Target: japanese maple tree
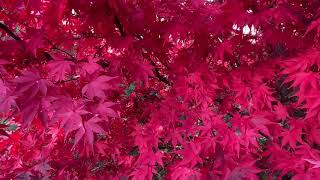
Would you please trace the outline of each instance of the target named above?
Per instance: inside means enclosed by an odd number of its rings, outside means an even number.
[[[320,0],[0,0],[0,179],[131,179],[135,180],[164,179],[182,180],[219,179],[235,180],[244,179],[319,179],[320,175]]]

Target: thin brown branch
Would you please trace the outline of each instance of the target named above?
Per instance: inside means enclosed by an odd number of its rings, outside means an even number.
[[[77,80],[81,77],[78,75],[75,76],[72,76],[69,78],[65,80],[59,81],[59,83],[64,83]]]
[[[106,42],[104,45],[100,46],[96,52],[94,53],[93,57],[95,57],[100,54],[103,50],[108,44]]]
[[[14,33],[13,32],[11,29],[4,24],[2,23],[0,23],[0,28],[3,30],[10,36],[17,41],[21,41],[23,40]]]
[[[159,68],[157,68],[155,63],[151,60],[150,61],[151,65],[154,66],[154,72],[155,76],[159,79],[158,80],[170,86],[173,84],[167,79],[167,78],[160,74],[160,72]]]
[[[125,37],[126,35],[124,31],[123,26],[120,21],[118,17],[118,16],[115,15],[114,18],[114,23],[118,29],[121,36],[121,37]]]
[[[76,58],[70,53],[63,49],[61,49],[58,47],[54,45],[53,45],[52,49],[57,50],[61,52],[62,52],[68,56],[74,61],[76,61]]]
[[[156,63],[149,57],[150,56],[146,54],[148,53],[142,53],[142,56],[147,59],[154,68],[154,74],[160,82],[162,82],[170,86],[173,84],[169,81],[169,79],[164,76],[160,73],[160,69],[156,66]]]
[[[50,40],[47,38],[45,38],[50,44],[52,47],[52,49],[59,51],[65,54],[70,57],[72,61],[76,61],[76,59],[72,54],[65,50],[60,48],[56,45]]]

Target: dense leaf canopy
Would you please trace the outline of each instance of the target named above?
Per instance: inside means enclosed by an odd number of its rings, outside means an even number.
[[[161,179],[186,180],[195,179],[226,179],[230,180],[247,179],[318,179],[320,175],[320,46],[320,1],[316,0],[0,0],[0,179],[134,179],[138,180]]]

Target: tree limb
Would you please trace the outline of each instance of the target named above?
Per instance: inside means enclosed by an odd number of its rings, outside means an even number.
[[[173,84],[165,77],[160,74],[159,68],[157,68],[155,63],[151,60],[150,61],[151,65],[154,66],[154,72],[155,76],[159,79],[158,80],[170,86]]]
[[[17,41],[22,41],[22,39],[15,34],[14,34],[12,30],[10,30],[10,28],[5,25],[6,24],[0,23],[0,28],[3,30],[10,36]]]
[[[118,16],[115,15],[114,18],[114,23],[118,29],[121,36],[121,37],[125,37],[126,35],[124,31],[123,27],[118,17]]]

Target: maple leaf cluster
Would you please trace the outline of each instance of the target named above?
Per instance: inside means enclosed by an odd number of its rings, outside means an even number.
[[[320,1],[315,0],[121,0],[0,0],[0,179],[131,179],[135,180],[164,179],[182,180],[197,179],[309,179],[319,179],[320,172]]]

